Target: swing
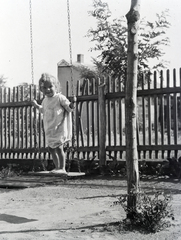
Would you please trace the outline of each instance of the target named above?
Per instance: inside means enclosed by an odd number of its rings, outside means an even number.
[[[74,95],[74,81],[73,77],[72,60],[72,51],[71,36],[71,32],[70,15],[69,0],[67,0],[67,8],[68,24],[69,42],[70,65],[71,75],[71,82],[72,98]],[[32,15],[32,7],[31,0],[29,0],[29,5],[30,23],[30,39],[31,57],[31,70],[32,84],[34,84],[34,69],[33,62],[34,64],[33,57],[33,40]],[[41,171],[39,172],[32,172],[28,174],[35,175],[44,175],[55,176],[68,177],[72,177],[83,176],[86,174],[82,172],[69,172],[68,170],[67,174],[57,173],[53,173],[49,171]],[[74,149],[75,145],[75,115],[73,110],[72,115],[72,122],[73,120],[72,129],[72,146]],[[70,159],[69,163],[71,161]]]

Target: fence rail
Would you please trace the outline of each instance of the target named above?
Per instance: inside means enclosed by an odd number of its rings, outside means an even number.
[[[105,164],[105,159],[113,158],[125,160],[125,152],[126,148],[125,143],[125,98],[124,85],[117,79],[106,78],[103,82],[97,81],[94,79],[90,80],[78,81],[76,90],[77,100],[75,112],[75,122],[76,152],[69,153],[68,157],[74,157],[76,153],[78,158],[91,159],[96,156],[100,160],[101,164]],[[177,71],[174,69],[172,72],[168,70],[159,74],[155,72],[152,81],[148,81],[138,87],[137,96],[138,107],[137,130],[138,154],[140,159],[163,159],[167,157],[173,156],[177,157],[180,153],[181,149],[181,70]],[[9,160],[8,161],[12,162],[18,159],[22,162],[26,160],[39,160],[52,159],[45,146],[45,139],[42,122],[42,117],[38,111],[31,104],[31,100],[35,98],[40,102],[43,96],[35,85],[15,87],[13,89],[7,88],[0,88],[0,162]],[[67,90],[70,85],[67,84]]]

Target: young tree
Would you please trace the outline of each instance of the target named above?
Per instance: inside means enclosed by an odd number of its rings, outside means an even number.
[[[1,75],[0,78],[0,87],[4,87],[6,82],[6,78],[3,77],[5,76]]]
[[[127,45],[128,47],[127,38],[127,27],[126,22],[124,17],[111,21],[111,13],[108,4],[103,2],[102,0],[93,0],[93,10],[89,12],[90,16],[94,17],[97,21],[97,25],[96,29],[91,28],[88,32],[87,36],[90,37],[92,42],[95,42],[95,47],[91,48],[91,51],[98,51],[100,54],[97,62],[102,64],[102,72],[109,74],[120,79],[124,82],[126,78],[127,74]],[[152,69],[158,69],[158,67],[162,67],[166,66],[166,62],[163,61],[162,58],[164,54],[162,47],[169,44],[169,39],[166,35],[166,31],[170,25],[167,20],[168,16],[168,11],[166,10],[160,14],[157,14],[154,22],[150,22],[143,19],[140,21],[140,25],[138,45],[138,58],[139,62],[138,66],[139,74],[140,75],[145,71],[149,73]],[[150,59],[154,59],[154,64],[151,69],[149,62]],[[142,79],[141,75],[138,80]]]
[[[126,153],[127,175],[127,186],[128,200],[127,205],[128,213],[127,217],[131,219],[133,218],[136,211],[137,194],[136,194],[139,190],[139,175],[138,164],[137,143],[136,130],[137,108],[137,81],[138,59],[139,59],[138,54],[138,31],[140,15],[139,11],[140,5],[140,0],[131,0],[131,6],[130,10],[126,15],[128,26],[128,39],[127,62],[127,78],[125,92],[125,118],[126,126],[125,124],[126,138]]]

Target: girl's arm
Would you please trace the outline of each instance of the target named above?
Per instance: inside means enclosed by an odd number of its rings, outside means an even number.
[[[76,100],[77,100],[75,96],[73,96],[69,106],[72,110],[75,106]]]
[[[43,112],[43,108],[41,104],[40,106],[35,99],[32,101],[33,106],[38,109],[41,113]]]
[[[72,112],[74,107],[75,107],[74,103],[76,102],[76,98],[74,95],[72,98],[71,103],[64,95],[60,94],[59,95],[60,103],[62,107],[64,107],[66,111],[71,112]]]

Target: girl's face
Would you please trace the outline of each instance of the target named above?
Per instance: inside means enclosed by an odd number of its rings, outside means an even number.
[[[53,97],[53,95],[54,95],[56,91],[55,92],[55,87],[53,83],[49,81],[46,81],[40,85],[40,90],[45,96],[49,97]]]

